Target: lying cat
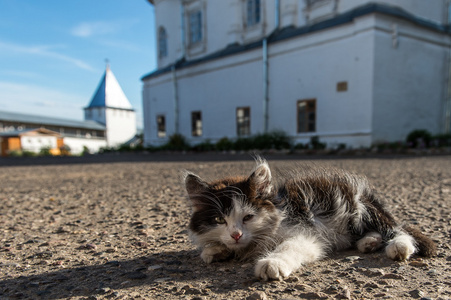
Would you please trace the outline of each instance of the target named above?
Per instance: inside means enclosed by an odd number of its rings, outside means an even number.
[[[322,258],[332,251],[356,246],[358,250],[364,253],[375,251],[384,246],[386,255],[393,260],[405,260],[415,253],[428,257],[435,255],[436,249],[435,244],[427,237],[415,229],[399,226],[375,196],[365,178],[337,171],[316,170],[302,171],[290,176],[277,188],[273,182],[270,168],[265,160],[257,158],[257,166],[249,177],[232,177],[208,183],[192,173],[186,173],[185,184],[194,211],[188,228],[194,243],[202,249],[201,258],[207,263],[234,257],[241,259],[257,259],[255,275],[263,280],[280,279],[289,275],[304,265]]]

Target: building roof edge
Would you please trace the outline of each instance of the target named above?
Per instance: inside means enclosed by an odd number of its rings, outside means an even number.
[[[439,24],[416,16],[399,7],[391,5],[375,3],[369,3],[364,5],[360,6],[329,19],[312,24],[297,28],[292,26],[277,29],[269,35],[269,36],[249,44],[239,45],[241,44],[230,44],[223,49],[208,55],[204,57],[187,61],[183,58],[167,66],[149,73],[141,77],[141,81],[145,81],[149,79],[154,78],[172,71],[174,69],[180,69],[221,58],[252,50],[261,47],[263,40],[266,38],[269,44],[297,37],[306,34],[331,28],[352,22],[357,18],[374,13],[378,13],[400,18],[431,30],[443,33],[450,34],[450,26]]]

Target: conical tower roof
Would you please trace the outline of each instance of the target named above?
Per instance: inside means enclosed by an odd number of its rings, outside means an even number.
[[[133,110],[131,105],[124,93],[113,73],[107,65],[106,70],[96,91],[90,103],[86,109],[96,107],[105,107],[116,108],[120,109]]]

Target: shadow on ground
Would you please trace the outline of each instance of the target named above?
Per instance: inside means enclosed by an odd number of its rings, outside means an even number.
[[[116,261],[109,261],[102,265],[82,266],[69,269],[62,269],[48,273],[24,276],[0,281],[0,298],[7,297],[20,299],[41,297],[47,299],[58,299],[70,297],[98,295],[107,293],[111,290],[123,289],[143,285],[149,286],[168,281],[185,281],[196,280],[207,274],[211,277],[211,272],[192,272],[192,262],[197,261],[198,253],[194,251],[181,251],[179,252],[164,252],[151,256],[137,258],[132,260]]]
[[[167,291],[176,297],[181,288],[173,288],[178,281],[186,283],[197,281],[209,282],[208,288],[216,293],[225,294],[229,291],[239,289],[245,289],[254,284],[266,284],[253,277],[253,264],[245,264],[235,261],[223,262],[206,265],[200,260],[198,252],[193,250],[189,251],[184,250],[176,252],[162,252],[154,255],[139,257],[133,260],[115,261],[109,261],[102,265],[82,266],[69,269],[62,269],[48,273],[24,276],[0,281],[0,298],[25,299],[41,298],[46,299],[62,299],[72,297],[86,297],[104,295],[108,297],[115,297],[114,293],[127,288],[142,286],[146,291],[160,285],[166,285],[173,289]],[[358,256],[348,256],[359,254],[355,251],[350,250],[334,254],[326,260],[343,261],[357,257],[356,261],[352,263],[353,267],[364,271],[371,267],[376,261],[367,256],[364,261],[359,261]],[[385,258],[382,264],[379,259],[376,264],[378,268],[388,268],[397,263]],[[202,295],[203,291],[187,287],[180,296],[191,289],[193,294]],[[306,267],[304,271],[300,276],[310,276],[309,267]],[[239,277],[239,281],[227,280],[234,276]]]

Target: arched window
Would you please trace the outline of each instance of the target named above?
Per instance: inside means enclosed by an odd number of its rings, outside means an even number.
[[[160,58],[168,56],[167,55],[167,36],[166,31],[164,27],[160,27],[158,34],[158,54]]]
[[[260,23],[261,15],[261,5],[260,0],[247,0],[246,5],[246,23],[247,27],[250,27],[259,23]]]

